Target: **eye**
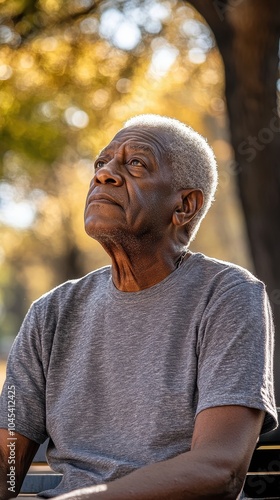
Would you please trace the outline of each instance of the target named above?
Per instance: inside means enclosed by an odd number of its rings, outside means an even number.
[[[94,166],[95,170],[102,168],[106,163],[106,162],[102,160],[98,160],[96,161]]]
[[[141,161],[137,159],[133,159],[131,160],[130,160],[129,164],[133,166],[145,167],[145,166],[142,161]]]

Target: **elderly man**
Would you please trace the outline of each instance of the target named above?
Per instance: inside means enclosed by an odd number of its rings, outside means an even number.
[[[273,329],[270,309],[263,284],[243,268],[189,251],[189,245],[212,202],[217,182],[216,163],[211,149],[200,135],[176,120],[154,115],[144,115],[130,119],[97,158],[85,208],[85,227],[89,236],[98,240],[111,257],[112,264],[89,274],[81,279],[67,282],[43,296],[32,305],[11,351],[7,369],[7,377],[1,400],[1,500],[14,496],[7,489],[8,451],[7,402],[9,387],[14,387],[16,411],[16,483],[19,487],[38,445],[49,437],[48,460],[53,469],[64,474],[57,489],[45,491],[41,495],[48,498],[85,487],[62,498],[116,500],[235,499],[239,496],[252,453],[260,433],[273,429],[276,424],[272,369]]]

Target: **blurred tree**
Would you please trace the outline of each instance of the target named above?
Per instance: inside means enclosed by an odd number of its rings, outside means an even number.
[[[276,360],[280,358],[280,228],[279,224],[280,210],[280,124],[277,103],[277,84],[279,87],[279,47],[280,25],[280,5],[278,0],[191,0],[190,2],[205,19],[213,31],[224,63],[226,85],[225,90],[230,124],[231,138],[235,154],[235,161],[232,165],[232,174],[236,176],[245,217],[254,264],[257,274],[267,285],[274,312],[277,330],[276,343]],[[280,366],[278,361],[275,366],[277,385],[277,398],[280,405]]]
[[[220,186],[216,202],[194,246],[207,253],[246,265],[246,260],[238,212],[232,210],[236,205],[228,167],[231,156],[225,124],[222,64],[211,31],[202,17],[190,6],[175,0],[117,0],[113,3],[87,0],[40,0],[36,2],[24,0],[0,0],[0,81],[0,170],[0,218],[1,230],[0,253],[0,315],[0,331],[2,338],[14,336],[30,302],[56,284],[81,275],[96,267],[108,263],[108,258],[99,245],[86,236],[83,229],[83,205],[92,171],[92,162],[98,150],[108,142],[125,120],[134,114],[152,112],[173,116],[191,125],[209,138],[218,156],[220,168]]]

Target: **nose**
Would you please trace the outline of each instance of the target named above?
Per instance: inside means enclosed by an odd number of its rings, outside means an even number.
[[[123,184],[123,178],[116,168],[116,165],[114,165],[114,161],[110,161],[102,167],[97,170],[94,176],[93,180],[96,185],[105,184],[112,184],[116,186],[119,186]]]

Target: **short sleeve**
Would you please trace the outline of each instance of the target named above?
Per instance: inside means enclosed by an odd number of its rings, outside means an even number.
[[[39,333],[36,320],[36,311],[34,303],[30,309],[25,318],[21,328],[13,344],[8,358],[6,378],[0,399],[0,427],[8,429],[15,424],[15,431],[39,443],[44,442],[47,437],[45,421],[45,379],[41,357],[41,345]],[[11,419],[11,412],[12,404],[14,408],[12,413],[14,420]],[[10,403],[12,398],[14,403]]]
[[[273,368],[274,330],[271,311],[264,285],[257,280],[225,286],[217,294],[212,296],[206,309],[201,325],[198,360],[198,402],[197,413],[208,407],[228,405],[239,405],[264,410],[266,413],[262,433],[267,432],[275,428],[277,424],[277,415],[274,397]]]

